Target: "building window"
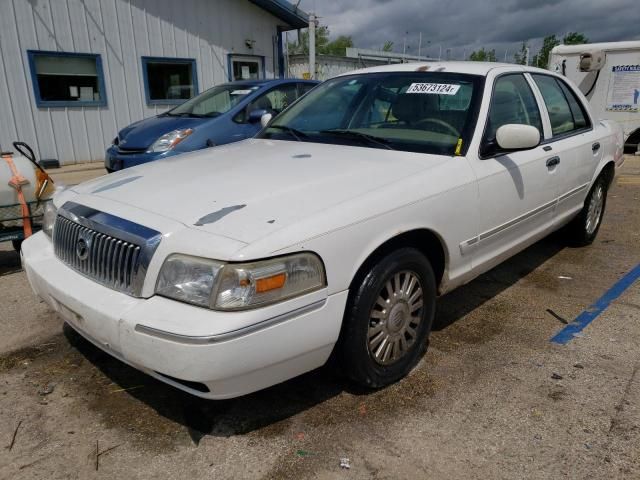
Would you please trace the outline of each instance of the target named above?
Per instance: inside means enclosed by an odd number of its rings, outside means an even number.
[[[229,81],[249,80],[264,79],[264,57],[260,56],[232,55],[229,55]]]
[[[38,107],[106,106],[106,95],[102,65],[100,55],[59,52],[33,51],[29,49],[28,54],[36,103]]]
[[[147,57],[142,57],[142,62],[146,99],[148,104],[179,104],[198,94],[196,63],[194,59]]]

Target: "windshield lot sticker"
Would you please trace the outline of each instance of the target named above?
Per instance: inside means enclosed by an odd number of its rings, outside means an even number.
[[[455,95],[458,91],[460,89],[460,85],[447,84],[429,83],[412,83],[407,90],[406,93],[411,94],[426,94],[449,95]]]
[[[251,93],[253,91],[251,90],[235,90],[231,92],[231,95],[246,95]]]

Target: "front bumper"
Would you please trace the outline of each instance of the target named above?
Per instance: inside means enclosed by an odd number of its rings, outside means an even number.
[[[321,366],[326,362],[338,337],[348,292],[327,296],[325,290],[284,302],[292,307],[288,312],[275,315],[273,308],[266,307],[257,311],[241,312],[216,312],[156,296],[146,299],[134,298],[102,286],[70,269],[55,257],[49,238],[41,232],[24,242],[22,253],[23,265],[33,290],[72,327],[98,347],[130,365],[158,379],[195,395],[212,399],[232,398],[271,386]],[[235,330],[217,331],[218,325],[229,325],[229,321],[250,314],[255,320],[250,326]],[[284,304],[278,304],[281,312]]]
[[[152,152],[124,153],[117,148],[116,146],[112,145],[105,151],[105,168],[109,173],[142,164],[168,157],[180,153],[173,150],[158,153]]]

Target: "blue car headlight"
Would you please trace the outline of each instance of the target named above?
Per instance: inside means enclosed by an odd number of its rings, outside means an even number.
[[[179,129],[170,132],[158,138],[151,146],[148,150],[148,152],[165,152],[171,150],[186,138],[193,133],[193,129]]]

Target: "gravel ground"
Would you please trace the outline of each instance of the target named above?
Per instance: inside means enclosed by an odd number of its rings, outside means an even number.
[[[2,296],[0,351],[0,478],[14,479],[169,478],[312,478],[316,479],[485,478],[640,478],[640,282],[636,282],[581,334],[563,347],[548,340],[640,262],[640,157],[627,157],[627,164],[610,192],[605,219],[597,240],[590,248],[566,249],[560,236],[554,234],[469,284],[441,299],[428,353],[408,378],[386,389],[370,392],[355,389],[326,367],[267,390],[238,399],[216,402],[199,400],[156,381],[109,357],[77,336],[32,295],[16,254],[0,245],[0,289]],[[97,170],[62,174],[82,178],[102,173]],[[350,469],[340,468],[340,458],[349,458]]]

